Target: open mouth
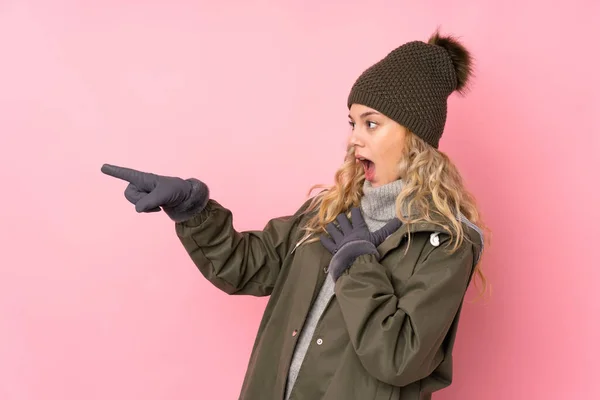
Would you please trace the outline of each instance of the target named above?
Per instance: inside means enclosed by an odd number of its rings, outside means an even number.
[[[363,166],[365,173],[365,179],[371,181],[374,179],[375,173],[375,163],[370,160],[366,158],[362,157],[357,157],[357,161],[361,163]]]

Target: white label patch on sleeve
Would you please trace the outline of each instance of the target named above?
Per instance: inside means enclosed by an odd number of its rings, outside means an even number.
[[[440,245],[439,233],[435,232],[437,233],[432,233],[430,236],[430,243],[434,246],[436,247]]]

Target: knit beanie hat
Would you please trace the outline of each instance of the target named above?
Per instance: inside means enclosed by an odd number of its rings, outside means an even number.
[[[471,56],[464,46],[451,36],[442,36],[436,31],[426,43],[421,41],[408,42],[393,50],[384,58],[364,71],[355,82],[348,97],[348,107],[355,103],[375,109],[411,131],[433,147],[438,148],[445,124],[447,111],[447,98],[455,90],[462,93],[471,74],[472,66]]]

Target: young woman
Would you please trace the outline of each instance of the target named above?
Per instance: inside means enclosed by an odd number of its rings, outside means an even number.
[[[427,42],[415,41],[402,45],[362,73],[353,86],[348,99],[352,132],[345,161],[335,176],[335,184],[307,201],[294,215],[271,219],[263,230],[239,232],[232,227],[232,213],[209,196],[208,187],[200,180],[161,176],[106,164],[101,168],[104,173],[130,182],[124,194],[139,212],[163,211],[176,223],[176,233],[196,266],[209,281],[227,293],[270,297],[254,345],[240,399],[249,400],[431,399],[431,393],[450,385],[452,378],[452,351],[464,294],[478,267],[484,244],[476,204],[464,187],[459,172],[447,156],[437,149],[445,124],[448,95],[464,89],[471,72],[471,55],[456,39],[436,33]]]

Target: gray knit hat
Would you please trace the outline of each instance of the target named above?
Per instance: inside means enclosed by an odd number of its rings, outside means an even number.
[[[348,107],[355,103],[373,108],[407,128],[433,147],[437,149],[445,126],[447,110],[447,98],[454,91],[463,91],[471,74],[472,66],[471,56],[464,46],[451,36],[442,36],[436,31],[427,43],[420,41],[409,42],[393,50],[384,58],[364,71],[355,82],[348,97]]]

